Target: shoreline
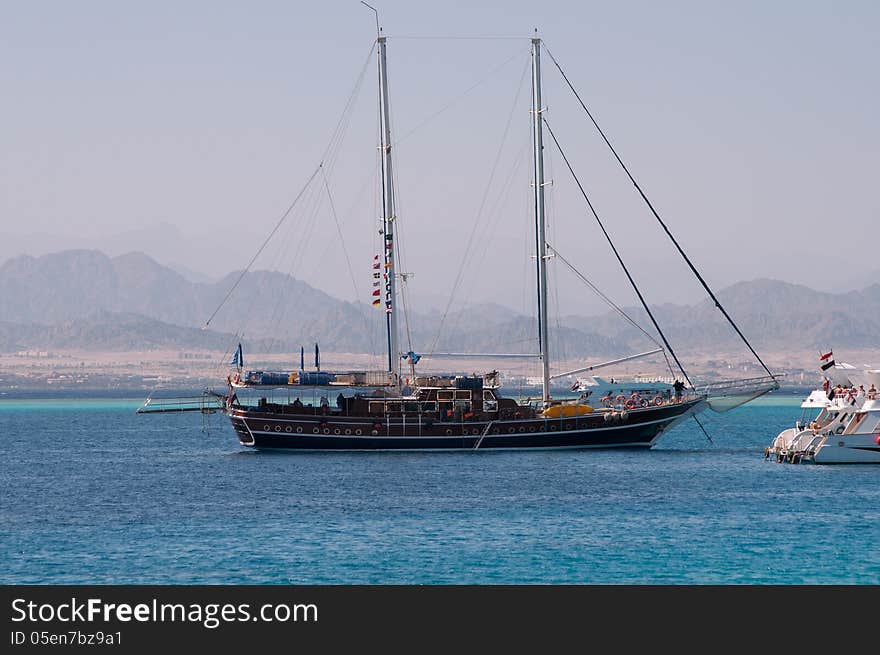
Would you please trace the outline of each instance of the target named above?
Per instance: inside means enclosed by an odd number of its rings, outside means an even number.
[[[47,397],[80,393],[92,398],[96,393],[111,393],[113,397],[161,392],[193,393],[209,388],[225,388],[225,377],[232,369],[229,365],[231,353],[180,350],[106,351],[58,350],[0,353],[0,398],[33,396],[42,394]],[[432,361],[426,358],[419,366],[419,375],[429,375],[500,370],[502,377],[502,388],[512,392],[536,389],[534,361],[517,362],[492,360],[448,359]],[[794,353],[767,353],[763,358],[772,371],[780,375],[781,390],[775,393],[816,388],[822,380],[816,353],[800,351]],[[691,378],[702,382],[760,376],[765,373],[756,362],[742,354],[717,353],[699,355],[684,363]],[[365,354],[321,352],[321,368],[327,370],[344,369],[381,370],[382,358]],[[663,360],[646,358],[595,371],[599,377],[668,376]],[[245,370],[299,370],[299,354],[245,353]],[[834,354],[838,363],[848,361],[861,368],[866,361],[880,368],[880,350],[857,350]],[[584,359],[557,362],[558,369],[569,370],[584,366]],[[314,355],[306,355],[306,370],[314,369]],[[556,386],[559,392],[569,391],[570,380]],[[596,356],[589,361],[600,362],[607,357]]]

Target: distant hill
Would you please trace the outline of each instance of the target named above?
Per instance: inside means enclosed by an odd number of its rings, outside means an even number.
[[[880,347],[880,284],[875,284],[862,290],[841,294],[818,292],[807,287],[769,279],[737,283],[716,293],[719,300],[747,338],[757,348],[782,350],[839,347],[867,348]],[[699,348],[706,351],[736,343],[737,335],[711,301],[707,300],[695,305],[664,305],[651,309],[672,344]],[[607,314],[591,320],[591,327],[601,335],[612,336],[631,344],[648,342],[636,329],[623,324],[617,315]],[[641,308],[627,308],[626,312],[644,326],[651,323]],[[582,317],[568,317],[565,324],[582,321]]]
[[[286,274],[262,271],[231,273],[215,283],[195,283],[140,252],[110,258],[95,250],[70,250],[38,257],[22,256],[6,261],[0,268],[0,347],[8,351],[29,348],[133,349],[162,346],[212,347],[223,334],[230,342],[243,333],[251,347],[265,351],[298,350],[300,344],[320,343],[324,349],[346,352],[381,352],[384,348],[384,314],[373,308],[336,299]],[[509,351],[536,352],[535,320],[498,305],[483,304],[449,313],[438,339],[439,313],[411,314],[408,329],[419,348],[436,342],[437,350],[483,352]],[[552,331],[560,350],[574,354],[615,352],[618,342],[587,329],[561,326]],[[235,285],[235,291],[210,323],[210,331],[199,330]],[[401,320],[401,331],[408,327]]]
[[[263,271],[230,273],[217,282],[194,282],[140,252],[111,258],[96,250],[68,250],[39,257],[19,256],[0,265],[0,347],[5,351],[38,348],[134,349],[172,347],[224,349],[242,333],[251,347],[265,351],[290,350],[319,341],[327,351],[380,352],[384,349],[383,313],[369,307],[339,300],[285,274]],[[880,334],[880,283],[839,295],[774,280],[761,279],[732,285],[718,293],[719,299],[757,349],[877,347]],[[536,352],[536,320],[498,305],[480,304],[457,309],[444,318],[438,310],[411,313],[408,325],[401,320],[402,335],[410,334],[416,351]],[[645,349],[651,342],[611,311],[601,316],[569,316],[551,320],[551,337],[557,357],[627,354]],[[737,344],[737,336],[709,300],[693,305],[667,304],[651,308],[676,350],[712,350]],[[237,282],[235,290],[206,330],[201,328]],[[642,309],[628,308],[627,312],[643,326],[651,325]]]
[[[176,326],[135,314],[124,314],[101,311],[90,317],[62,321],[53,325],[23,324],[0,322],[0,350],[11,352],[23,350],[77,348],[112,351],[123,351],[184,348],[197,349],[224,350],[228,348],[234,337],[230,335],[196,328]]]

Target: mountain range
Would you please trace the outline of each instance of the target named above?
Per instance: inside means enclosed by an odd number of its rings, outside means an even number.
[[[28,349],[73,348],[100,350],[138,350],[155,348],[226,349],[241,336],[250,349],[265,352],[290,352],[317,341],[328,351],[361,353],[380,352],[384,349],[382,314],[371,307],[340,300],[282,273],[265,271],[233,272],[214,282],[193,281],[140,252],[111,257],[95,250],[68,250],[36,257],[21,255],[0,265],[0,350],[7,352]],[[776,280],[761,279],[735,284],[717,292],[718,299],[757,349],[876,348],[880,334],[880,284],[876,283],[857,291],[834,294]],[[439,311],[410,312],[407,325],[401,320],[402,334],[410,334],[415,351],[496,352],[535,352],[536,319],[498,305],[477,303],[443,316]],[[628,354],[651,346],[649,339],[613,312],[595,316],[565,316],[552,320],[551,337],[556,352],[565,357]],[[737,335],[709,300],[693,305],[664,304],[651,309],[676,350],[709,352],[737,345]],[[624,308],[643,327],[651,324],[642,308]]]

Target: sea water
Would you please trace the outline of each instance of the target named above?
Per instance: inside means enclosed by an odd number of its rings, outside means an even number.
[[[654,449],[521,452],[303,454],[256,452],[241,447],[223,415],[180,414],[136,415],[141,398],[0,399],[2,501],[0,505],[2,584],[508,584],[512,583],[671,584],[880,584],[880,466],[785,465],[764,459],[763,451],[775,435],[800,417],[799,398],[773,395],[723,414],[700,414],[711,443],[692,420],[663,435]]]

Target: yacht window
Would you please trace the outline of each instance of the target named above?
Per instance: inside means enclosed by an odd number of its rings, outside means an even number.
[[[387,405],[387,412],[392,413],[399,413],[401,410],[401,402],[389,402]]]
[[[471,390],[455,390],[455,400],[464,400],[471,401]]]
[[[437,392],[437,397],[439,401],[448,400],[452,400],[454,397],[454,391],[448,390],[442,390]]]
[[[407,412],[418,413],[419,409],[419,402],[405,402],[404,405],[404,411]]]
[[[384,403],[380,401],[378,402],[373,401],[369,402],[369,406],[368,410],[370,414],[384,414],[385,409],[384,408]]]

